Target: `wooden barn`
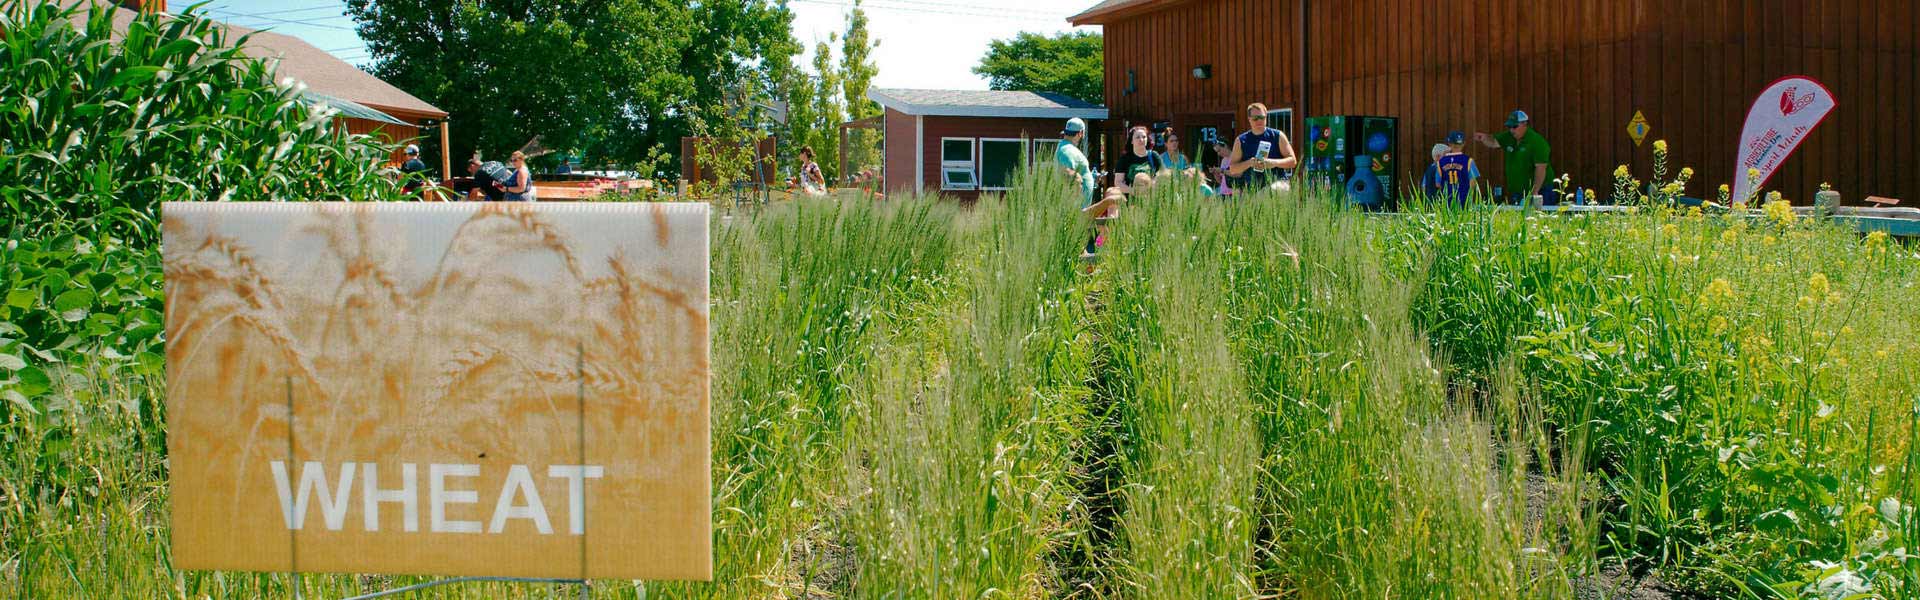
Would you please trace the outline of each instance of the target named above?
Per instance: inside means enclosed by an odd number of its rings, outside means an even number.
[[[922,189],[971,201],[981,193],[1008,189],[1012,172],[1022,159],[1051,161],[1066,119],[1081,118],[1096,132],[1099,122],[1107,117],[1107,109],[1058,94],[1010,91],[884,89],[870,89],[869,97],[884,108],[884,189],[891,193]]]
[[[1920,201],[1920,4],[1909,0],[1566,0],[1557,2],[1382,0],[1106,0],[1069,19],[1072,24],[1104,26],[1105,100],[1112,117],[1101,131],[1113,140],[1126,126],[1168,119],[1191,141],[1201,126],[1246,128],[1240,109],[1256,100],[1291,118],[1289,135],[1300,152],[1301,124],[1307,115],[1388,115],[1400,119],[1397,156],[1419,157],[1451,129],[1497,133],[1507,112],[1524,109],[1552,145],[1553,167],[1574,176],[1574,186],[1610,190],[1615,166],[1628,162],[1643,180],[1651,170],[1653,139],[1669,141],[1671,170],[1690,165],[1699,173],[1687,194],[1711,198],[1717,185],[1733,181],[1740,128],[1750,105],[1767,84],[1787,75],[1808,75],[1830,88],[1839,105],[1768,183],[1797,203],[1808,204],[1819,183],[1830,182],[1853,204],[1869,194]],[[1469,143],[1469,150],[1489,175],[1500,173],[1499,152]],[[1636,113],[1643,113],[1651,131],[1638,146],[1627,129]],[[1401,162],[1403,169],[1417,169],[1424,157]]]

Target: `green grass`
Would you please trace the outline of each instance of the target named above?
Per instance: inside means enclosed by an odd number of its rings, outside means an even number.
[[[1920,590],[1920,564],[1904,555],[1920,537],[1920,453],[1916,453],[1920,260],[1908,246],[1818,225],[1665,214],[1581,217],[1465,210],[1383,219],[1332,209],[1324,199],[1275,197],[1224,203],[1162,189],[1127,210],[1094,267],[1073,260],[1086,232],[1063,181],[1028,175],[1013,192],[966,207],[928,198],[872,203],[803,202],[716,218],[713,227],[715,582],[595,582],[593,597],[1572,598],[1609,564],[1713,597],[1793,597],[1835,588],[1899,599]],[[0,415],[0,439],[10,451],[0,469],[0,597],[290,597],[295,580],[283,574],[180,572],[169,568],[162,387],[137,361],[100,356],[117,339],[79,339],[48,372],[48,389]],[[340,597],[427,578],[308,574],[297,581],[304,597]],[[572,588],[537,584],[469,584],[420,593],[421,598],[548,597]]]

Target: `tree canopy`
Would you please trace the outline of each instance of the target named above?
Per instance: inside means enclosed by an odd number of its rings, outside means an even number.
[[[753,0],[688,4],[677,0],[517,0],[478,2],[465,0],[348,0],[348,9],[373,59],[373,73],[450,113],[450,157],[465,157],[477,151],[491,157],[506,154],[538,134],[546,147],[578,151],[593,163],[645,168],[651,149],[678,150],[678,138],[692,130],[692,118],[740,118],[738,107],[751,106],[755,99],[738,97],[739,90],[775,89],[800,49],[791,34],[792,14],[783,1]],[[676,162],[655,165],[668,172],[678,171]]]
[[[1094,32],[1066,32],[1052,37],[1030,32],[1021,32],[1012,39],[994,40],[973,72],[988,78],[989,88],[997,90],[1019,90],[1058,93],[1097,104],[1104,102],[1102,35]]]

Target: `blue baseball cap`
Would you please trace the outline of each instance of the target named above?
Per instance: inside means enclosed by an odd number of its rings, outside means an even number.
[[[1530,123],[1530,118],[1528,114],[1521,110],[1514,110],[1507,118],[1505,122],[1505,126],[1511,128],[1523,123]]]
[[[1063,130],[1063,134],[1072,134],[1079,133],[1085,130],[1086,126],[1085,122],[1079,118],[1070,118],[1066,123]]]
[[[1457,130],[1452,130],[1444,138],[1445,143],[1452,145],[1464,144],[1466,138],[1464,132]]]

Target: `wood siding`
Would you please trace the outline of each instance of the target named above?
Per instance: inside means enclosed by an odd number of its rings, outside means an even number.
[[[883,133],[884,145],[883,188],[887,193],[910,192],[915,188],[915,170],[913,166],[916,130],[914,117],[889,108],[885,110]]]
[[[1643,180],[1651,173],[1653,139],[1669,140],[1671,171],[1687,165],[1699,171],[1688,195],[1712,197],[1717,186],[1732,180],[1740,126],[1755,95],[1780,76],[1807,75],[1827,85],[1840,104],[1767,185],[1804,204],[1822,181],[1833,183],[1851,203],[1871,194],[1920,202],[1920,105],[1915,82],[1920,64],[1920,11],[1911,0],[1567,0],[1546,4],[1513,0],[1468,1],[1366,0],[1315,2],[1307,1],[1308,109],[1312,115],[1359,114],[1400,117],[1398,152],[1406,169],[1425,164],[1425,151],[1451,129],[1497,133],[1506,112],[1523,108],[1552,144],[1554,169],[1573,173],[1575,185],[1609,193],[1614,166],[1628,162]],[[1193,115],[1233,114],[1256,99],[1274,108],[1298,106],[1299,0],[1198,0],[1105,24],[1106,92],[1115,127],[1170,119],[1185,134]],[[1646,144],[1635,147],[1625,129],[1636,110],[1644,113],[1652,129]],[[1499,152],[1470,144],[1469,149],[1491,176],[1501,172]],[[1214,77],[1196,81],[1187,71],[1211,63]],[[1128,69],[1135,72],[1135,93],[1125,93]]]

